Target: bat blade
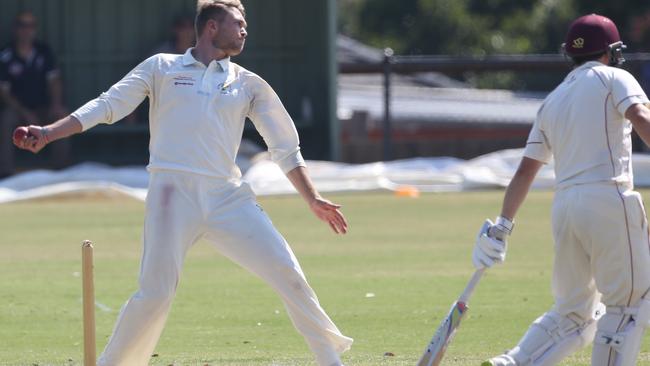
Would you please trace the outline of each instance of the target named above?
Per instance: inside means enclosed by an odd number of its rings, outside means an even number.
[[[468,302],[475,288],[483,275],[485,268],[482,268],[475,271],[472,277],[466,286],[462,294],[452,306],[448,314],[443,320],[424,352],[417,366],[438,366],[442,359],[448,346],[468,309]]]
[[[453,304],[448,314],[443,320],[434,335],[417,365],[420,366],[438,366],[440,363],[446,351],[447,347],[451,341],[464,316],[468,309],[467,305],[464,302],[458,301]]]

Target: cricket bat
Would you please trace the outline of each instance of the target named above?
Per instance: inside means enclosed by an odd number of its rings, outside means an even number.
[[[453,304],[448,314],[442,322],[424,352],[424,353],[416,366],[439,366],[446,350],[468,309],[468,301],[486,268],[482,268],[475,271],[471,279],[457,301]]]

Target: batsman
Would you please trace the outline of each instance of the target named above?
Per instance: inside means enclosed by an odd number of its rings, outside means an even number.
[[[616,25],[604,16],[593,14],[578,18],[570,25],[563,48],[575,66],[560,85],[547,96],[539,110],[518,169],[506,191],[501,213],[494,224],[489,219],[479,234],[474,251],[474,265],[479,268],[488,267],[505,259],[506,239],[513,229],[515,213],[523,202],[536,175],[544,163],[554,162],[556,189],[552,210],[552,227],[555,255],[552,282],[554,306],[534,322],[517,345],[506,353],[486,361],[483,365],[504,366],[547,366],[554,365],[593,341],[592,366],[634,366],[636,362],[644,332],[650,319],[650,254],[647,219],[641,195],[633,190],[631,135],[633,128],[646,144],[650,144],[650,110],[646,107],[649,101],[639,84],[628,72],[616,67],[624,61],[622,51],[625,47],[621,41]],[[607,308],[603,315],[602,304]]]
[[[339,366],[341,362],[339,355],[350,348],[353,340],[343,335],[321,307],[290,247],[258,204],[250,187],[241,181],[241,174],[235,162],[246,118],[250,118],[268,146],[271,157],[285,173],[315,215],[337,233],[347,233],[347,223],[337,205],[321,197],[312,184],[300,152],[298,135],[292,120],[274,91],[262,78],[231,61],[230,57],[241,53],[247,36],[245,10],[240,0],[198,0],[195,24],[197,43],[182,55],[157,54],[144,61],[102,95],[84,105],[69,116],[45,127],[21,127],[28,136],[15,135],[14,144],[36,153],[51,142],[89,129],[98,124],[111,124],[130,114],[145,98],[149,97],[150,145],[149,182],[143,240],[143,248],[138,290],[122,308],[112,335],[97,363],[101,366],[146,366],[161,334],[179,282],[186,252],[198,239],[205,238],[222,254],[264,280],[279,294],[295,327],[302,334],[320,366]]]

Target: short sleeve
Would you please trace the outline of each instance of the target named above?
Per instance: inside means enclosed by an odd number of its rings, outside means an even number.
[[[635,104],[645,104],[649,103],[647,96],[638,82],[629,72],[618,68],[612,80],[611,89],[613,101],[617,110],[618,110],[621,115],[625,115],[625,113],[629,107]]]
[[[524,152],[524,156],[541,162],[547,164],[552,160],[552,152],[551,147],[545,134],[541,127],[541,117],[540,117],[543,106],[542,106],[539,111],[535,122],[529,134],[529,135]]]
[[[50,78],[59,74],[58,68],[54,54],[49,46],[43,45],[44,69],[43,69],[47,77]]]

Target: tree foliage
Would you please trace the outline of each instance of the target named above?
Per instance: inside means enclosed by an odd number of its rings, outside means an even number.
[[[392,47],[398,54],[434,54],[479,55],[502,53],[542,53],[557,52],[564,38],[568,25],[577,16],[594,12],[608,16],[618,24],[621,35],[632,51],[638,52],[650,50],[650,1],[644,0],[427,0],[339,0],[340,30],[346,34],[377,47]]]

